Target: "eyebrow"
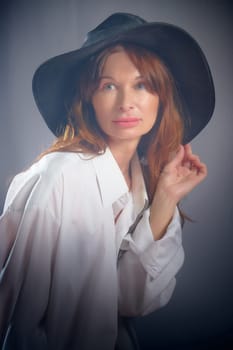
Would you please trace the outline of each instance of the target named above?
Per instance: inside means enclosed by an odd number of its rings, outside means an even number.
[[[108,79],[115,80],[113,77],[104,75],[102,76],[100,76],[99,79]]]
[[[102,79],[106,79],[115,80],[112,76],[102,75],[104,76],[100,76],[99,79],[101,80]],[[142,76],[138,76],[134,79],[137,80],[145,79],[146,78]]]

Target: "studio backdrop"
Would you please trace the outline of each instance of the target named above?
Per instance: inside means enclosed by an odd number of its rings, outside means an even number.
[[[0,9],[0,151],[0,209],[2,210],[7,189],[13,176],[29,166],[43,150],[50,145],[54,138],[39,114],[32,96],[31,81],[33,73],[40,63],[57,54],[75,49],[83,44],[86,33],[114,11],[131,12],[151,21],[169,22],[184,28],[197,40],[206,55],[214,78],[216,93],[216,108],[211,122],[192,143],[193,151],[199,154],[208,167],[208,177],[193,193],[182,201],[182,210],[193,219],[194,223],[188,222],[184,228],[183,238],[185,253],[185,263],[177,278],[177,287],[171,300],[166,307],[150,315],[133,321],[143,349],[207,349],[210,344],[215,344],[217,349],[228,349],[229,344],[233,344],[233,176],[233,136],[233,105],[232,90],[233,74],[232,17],[233,13],[231,1],[219,0],[98,0],[9,0],[1,2]]]

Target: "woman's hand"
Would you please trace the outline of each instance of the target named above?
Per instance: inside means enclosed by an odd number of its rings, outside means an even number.
[[[193,154],[190,144],[183,146],[181,145],[178,151],[172,160],[167,163],[160,175],[155,194],[150,209],[150,223],[154,237],[154,239],[160,239],[165,232],[167,227],[171,220],[174,213],[175,207],[179,201],[195,188],[199,183],[203,181],[207,174],[207,168],[205,164],[201,162],[198,156]]]
[[[203,181],[207,174],[207,168],[205,164],[201,162],[198,156],[193,154],[190,143],[183,146],[181,145],[177,153],[173,159],[165,166],[160,176],[156,190],[165,192],[166,195],[177,204],[180,200],[195,188],[199,183]]]

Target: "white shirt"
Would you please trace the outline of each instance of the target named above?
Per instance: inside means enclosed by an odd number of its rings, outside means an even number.
[[[154,241],[149,222],[148,200],[138,157],[134,157],[132,164],[132,193],[129,193],[125,180],[111,152],[108,148],[105,153],[96,157],[70,152],[48,154],[26,171],[16,176],[11,185],[7,195],[3,213],[0,220],[0,330],[7,344],[14,340],[14,350],[21,349],[20,345],[24,344],[24,349],[70,349],[89,350],[95,348],[106,350],[113,350],[117,333],[117,315],[134,316],[147,314],[163,306],[169,301],[175,286],[175,276],[182,265],[184,258],[181,236],[180,216],[177,209],[164,237],[158,241]],[[116,215],[122,211],[115,224]]]

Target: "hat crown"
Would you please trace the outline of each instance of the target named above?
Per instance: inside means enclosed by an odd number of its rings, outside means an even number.
[[[102,39],[106,40],[106,38],[112,36],[110,35],[115,35],[120,34],[126,30],[128,30],[137,27],[146,23],[147,23],[145,20],[138,16],[126,13],[124,13],[118,12],[120,13],[115,13],[106,19],[91,31],[89,32],[88,33],[85,41],[83,45],[83,47],[85,47],[102,40]]]

